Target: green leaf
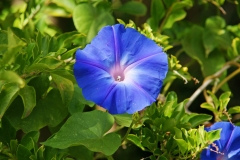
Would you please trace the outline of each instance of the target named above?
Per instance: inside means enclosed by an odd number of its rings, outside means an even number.
[[[171,28],[175,22],[179,21],[185,18],[187,14],[186,13],[185,11],[181,9],[182,10],[177,10],[171,13],[165,24],[163,28],[166,29]]]
[[[174,128],[175,134],[175,138],[178,139],[182,139],[182,131],[179,129],[175,127]]]
[[[75,0],[60,0],[62,1],[56,0],[52,0],[53,3],[57,4],[57,5],[62,7],[68,11],[68,12],[72,13],[72,11],[73,11],[75,6],[76,6]]]
[[[192,58],[198,61],[198,62],[201,66],[202,74],[203,72],[204,77],[211,75],[220,70],[225,63],[225,61],[224,56],[215,50],[207,57],[205,55],[205,50],[203,45],[202,36],[204,32],[203,28],[200,27],[195,25],[190,30],[186,35],[182,41],[183,47],[183,48],[188,55]]]
[[[59,17],[70,18],[72,16],[72,12],[74,8],[70,11],[66,8],[61,6],[56,5],[58,4],[51,3],[49,4],[45,7],[45,13],[48,15],[55,17]],[[62,2],[60,1],[59,1],[60,3]]]
[[[191,0],[184,0],[182,1],[178,1],[172,4],[172,12],[177,10],[182,9],[186,7],[192,7],[193,3],[193,1]]]
[[[73,157],[79,160],[90,160],[94,159],[93,156],[94,156],[94,152],[91,151],[84,146],[75,146],[73,147],[69,147],[68,149],[68,153],[70,153],[71,157]]]
[[[11,140],[10,143],[10,149],[12,153],[16,153],[17,152],[18,144],[19,146],[18,141],[17,139],[13,139],[15,140]],[[16,138],[15,136],[14,138]]]
[[[73,42],[73,40],[83,37],[84,37],[84,35],[76,31],[72,31],[74,32],[68,32],[61,34],[57,37],[58,45],[60,46],[57,48],[66,48],[71,47],[71,46]]]
[[[29,150],[33,149],[35,146],[34,142],[37,143],[40,135],[39,131],[34,131],[30,132],[24,135],[24,136],[21,140],[21,144],[27,148]]]
[[[132,121],[133,121],[132,116],[131,114],[115,114],[117,115],[113,115],[116,121],[116,123],[122,126],[129,127],[131,125]]]
[[[204,46],[206,50],[206,56],[208,56],[210,52],[214,50],[217,47],[225,49],[225,50],[229,48],[231,44],[231,40],[232,40],[231,36],[228,32],[228,31],[224,29],[226,25],[225,21],[222,17],[216,16],[212,17],[211,17],[206,20],[206,25],[205,23],[206,28],[203,34],[203,38]]]
[[[219,104],[219,101],[215,95],[215,93],[214,95],[211,91],[207,91],[208,95],[209,93],[213,101],[215,108],[218,108]]]
[[[233,106],[235,107],[231,107],[228,111],[229,115],[230,114],[240,113],[240,106]]]
[[[72,58],[79,47],[75,47],[77,48],[74,48],[70,50],[69,50],[63,54],[61,58],[64,60],[70,58]]]
[[[169,117],[171,117],[172,114],[174,109],[174,103],[176,102],[172,101],[166,101],[163,107],[164,115],[164,116]]]
[[[212,116],[211,115],[203,114],[194,114],[196,115],[192,114],[191,116],[192,116],[189,120],[188,122],[193,126],[191,127],[195,127],[203,123],[212,119]]]
[[[33,109],[36,105],[36,95],[34,87],[30,86],[28,86],[26,85],[25,87],[20,89],[19,91],[19,95],[20,95],[23,101],[24,107],[24,111],[22,117],[23,118],[27,117],[32,111]]]
[[[135,144],[135,145],[143,150],[144,150],[146,149],[142,146],[141,141],[141,140],[138,136],[131,134],[130,133],[127,137],[128,140]]]
[[[228,49],[228,56],[231,60],[232,59],[238,56],[239,54],[240,56],[240,39],[238,38],[234,38],[232,41],[231,47],[229,48]]]
[[[212,105],[206,102],[205,102],[200,105],[202,109],[203,108],[207,109],[215,113],[216,112],[217,112],[216,108]]]
[[[152,16],[154,20],[156,25],[158,25],[159,21],[162,19],[165,14],[165,10],[163,2],[158,0],[152,0],[151,5],[151,16]]]
[[[175,119],[177,123],[178,122],[179,123],[185,113],[185,106],[189,99],[187,99],[177,105],[173,112],[172,116],[171,117]]]
[[[216,140],[220,139],[221,131],[221,129],[216,130],[210,131],[207,133],[207,138],[210,142],[214,142]]]
[[[13,126],[17,129],[21,129],[26,133],[33,131],[37,131],[47,125],[51,126],[52,127],[56,126],[65,119],[68,114],[67,107],[63,104],[61,100],[61,96],[58,90],[54,89],[52,89],[45,98],[38,101],[37,100],[37,104],[30,115],[27,117],[23,119],[21,119],[21,115],[24,109],[23,106],[22,102],[20,98],[16,98],[8,110],[6,114],[7,119],[8,119]]]
[[[174,138],[177,143],[179,149],[182,154],[185,154],[188,149],[188,145],[186,141],[182,139],[178,139]]]
[[[81,88],[79,88],[75,83],[74,86],[74,91],[73,96],[69,104],[68,105],[68,110],[70,114],[73,114],[77,112],[82,112],[85,106],[86,105],[87,105],[91,107],[95,106],[94,105],[94,103],[90,101],[88,101],[83,97]]]
[[[20,39],[20,38],[15,35],[13,31],[9,28],[8,29],[8,33],[7,31],[8,39],[8,44],[7,48],[8,47],[6,51],[3,55],[2,59],[2,63],[3,65],[8,64],[9,64],[13,63],[15,59],[20,52],[19,52],[22,48],[22,47],[26,45],[27,44]]]
[[[173,4],[174,4],[175,1],[175,4],[177,0],[163,0],[164,3],[167,7],[168,8]]]
[[[30,158],[29,158],[32,154],[31,153],[27,148],[20,144],[19,143],[16,154],[18,160],[30,160]]]
[[[165,132],[170,131],[170,132],[174,131],[174,127],[176,126],[176,123],[175,119],[171,118],[169,119],[168,119],[164,122],[162,126],[164,126],[162,128],[163,132]]]
[[[97,33],[101,28],[107,25],[111,25],[114,24],[114,20],[111,14],[105,10],[106,11],[101,11],[97,8],[95,8],[91,5],[86,3],[80,3],[80,4],[76,6],[73,12],[73,21],[76,28],[80,33],[83,33],[87,35],[87,42],[90,42],[92,39]]]
[[[41,75],[30,80],[31,81],[27,84],[30,86],[33,86],[35,88],[36,98],[37,100],[42,99],[44,94],[46,94],[48,89],[50,85],[49,76],[48,74],[41,74]]]
[[[137,1],[130,1],[125,3],[118,9],[118,10],[126,13],[138,16],[143,16],[145,15],[147,11],[147,7],[142,3]]]
[[[168,160],[166,157],[162,156],[161,156],[157,159],[160,160]]]
[[[2,142],[6,145],[9,145],[11,140],[12,140],[16,138],[16,132],[14,128],[9,122],[6,118],[3,117],[1,121],[0,136],[0,142]]]
[[[207,19],[205,24],[206,28],[209,28],[207,29],[218,31],[218,29],[221,29],[225,27],[226,26],[226,22],[225,21],[222,17],[218,16],[215,16],[211,17]]]
[[[2,91],[0,93],[0,119],[1,119],[7,110],[10,105],[11,105],[12,101],[16,98],[18,90],[19,90],[19,86],[15,83],[8,83],[4,85]]]
[[[70,80],[74,85],[76,82],[76,80],[73,74],[73,71],[71,70],[65,70],[59,69],[61,70],[55,70],[50,73],[52,73],[67,79]]]
[[[56,83],[58,89],[59,89],[62,99],[62,100],[64,104],[68,104],[71,100],[73,95],[74,88],[73,83],[69,80],[56,74],[51,73],[52,80]]]
[[[231,39],[230,34],[229,34],[224,30],[219,31],[219,33],[215,33],[211,31],[206,29],[204,33],[203,34],[203,39],[206,55],[206,57],[209,56],[210,52],[211,52],[216,48],[221,48],[225,50],[226,50],[230,47],[231,43]]]
[[[45,151],[44,146],[42,146],[38,148],[40,149],[37,150],[37,160],[45,160],[44,153],[44,149]]]
[[[12,71],[0,70],[0,82],[5,82],[2,84],[7,83],[17,83],[19,86],[21,88],[25,86],[25,81],[16,73]],[[0,93],[1,91],[2,86],[0,89]]]
[[[220,111],[223,111],[227,109],[227,105],[230,100],[230,98],[229,98],[231,94],[231,92],[225,92],[221,94],[219,98],[220,106]]]
[[[37,63],[48,65],[46,66],[50,69],[55,69],[61,65],[62,65],[63,61],[60,60],[56,58],[52,57],[48,56],[50,57],[46,57],[44,58],[40,61]]]
[[[72,146],[83,145],[89,149],[89,150],[97,152],[101,152],[106,155],[110,155],[114,153],[121,144],[120,136],[114,133],[110,133],[106,134],[106,133],[112,126],[114,122],[114,118],[110,114],[101,111],[95,110],[96,111],[88,112],[80,113],[80,112],[73,114],[56,134],[45,142],[43,144],[54,148],[58,148],[63,149]]]

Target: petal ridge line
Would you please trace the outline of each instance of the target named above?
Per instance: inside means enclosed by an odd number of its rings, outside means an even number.
[[[113,84],[115,83],[113,82],[108,91],[105,97],[100,105],[100,106],[104,103],[108,96],[111,92],[117,85],[117,83]]]
[[[138,83],[131,79],[132,83],[141,91],[148,97],[151,99],[153,99],[155,101],[157,100],[148,93],[141,87],[140,87]]]
[[[103,70],[107,72],[108,74],[109,72],[109,70],[105,67],[99,64],[93,62],[78,60],[75,61],[77,62],[86,64],[91,65],[98,68]]]
[[[120,57],[119,52],[120,52],[119,49],[119,44],[116,32],[114,27],[112,26],[113,33],[114,39],[115,54],[115,63],[118,68],[120,66],[120,62],[119,59],[120,61],[119,57],[120,59],[119,55]]]
[[[159,53],[159,52],[152,55],[145,57],[134,62],[128,65],[125,69],[127,71],[133,68],[138,65],[138,64],[147,60],[159,54],[161,54],[161,52]],[[166,64],[167,66],[167,63]]]

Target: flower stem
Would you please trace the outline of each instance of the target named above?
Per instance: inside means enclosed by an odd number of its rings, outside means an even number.
[[[162,94],[165,95],[166,95],[166,94],[172,83],[175,79],[174,80],[167,82],[163,89],[163,90]]]
[[[127,138],[127,137],[131,130],[133,126],[134,123],[133,120],[129,127],[125,135],[122,139],[122,144]]]

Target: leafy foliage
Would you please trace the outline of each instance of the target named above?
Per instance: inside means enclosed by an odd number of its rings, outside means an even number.
[[[240,112],[238,83],[240,71],[239,67],[240,51],[240,25],[237,20],[240,16],[240,3],[235,0],[201,0],[197,1],[189,0],[155,0],[147,1],[113,0],[59,0],[46,1],[42,0],[20,1],[11,1],[3,0],[0,4],[0,122],[0,159],[36,160],[87,159],[122,159],[126,157],[138,159],[198,159],[202,150],[214,141],[220,138],[220,129],[205,133],[203,124],[230,120],[238,126]],[[114,24],[118,22],[128,27],[134,28],[161,46],[168,55],[169,71],[164,82],[164,86],[156,102],[140,112],[134,114],[112,115],[103,111],[97,111],[100,107],[84,98],[81,90],[77,85],[72,70],[75,59],[76,49],[85,47],[103,26]],[[196,98],[203,91],[205,100]],[[213,117],[205,110],[201,110],[199,106],[212,112]],[[190,112],[192,107],[197,113]],[[125,147],[128,152],[121,150]],[[138,147],[141,151],[135,151]]]

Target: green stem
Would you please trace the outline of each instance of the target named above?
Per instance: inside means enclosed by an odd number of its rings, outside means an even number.
[[[129,127],[125,135],[122,139],[122,144],[127,138],[127,137],[131,130],[133,126],[134,123],[133,120]]]
[[[175,79],[171,81],[166,83],[166,85],[164,87],[162,94],[165,95],[166,95],[166,94],[172,83]]]
[[[180,49],[176,52],[175,57],[177,57],[178,58],[180,54],[184,52],[183,48]]]
[[[172,11],[172,9],[173,3],[169,8],[160,26],[158,30],[159,35],[161,33],[164,26],[166,22],[169,17],[169,16]]]
[[[229,75],[215,87],[213,91],[212,91],[214,95],[227,81],[228,81],[239,73],[240,73],[240,68],[239,68],[233,72]]]

